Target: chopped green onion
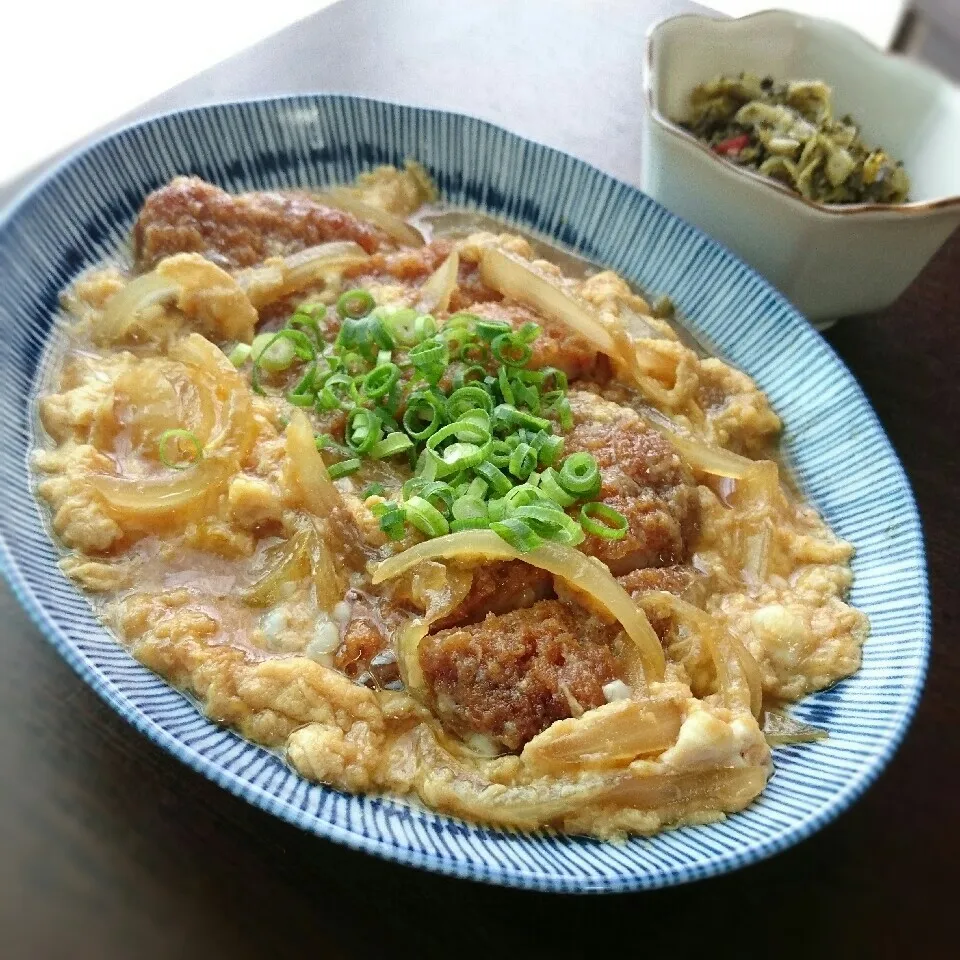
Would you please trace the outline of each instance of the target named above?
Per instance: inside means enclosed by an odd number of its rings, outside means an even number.
[[[515,333],[502,333],[494,338],[491,344],[491,351],[494,358],[500,363],[513,367],[522,367],[532,358],[532,348]]]
[[[453,376],[452,382],[455,390],[476,382],[482,383],[486,376],[486,371],[484,367],[478,364],[475,364],[457,368]]]
[[[165,466],[177,470],[185,470],[199,462],[203,455],[203,447],[200,441],[191,431],[184,429],[168,429],[160,435],[158,443],[158,457]],[[171,458],[168,453],[168,448],[172,442],[176,449],[182,442],[186,442],[192,449],[192,455],[189,460],[182,461],[178,458]]]
[[[429,537],[437,537],[449,532],[449,525],[447,519],[430,502],[419,496],[413,496],[405,505],[406,520]]]
[[[501,439],[495,439],[492,443],[488,456],[488,460],[495,466],[502,469],[509,467],[510,460],[513,450],[509,443]]]
[[[385,488],[380,482],[374,482],[367,486],[361,495],[364,500],[374,496],[384,496],[386,492]]]
[[[260,379],[261,368],[273,372],[277,372],[287,369],[297,357],[306,361],[315,361],[317,356],[315,347],[308,337],[300,331],[291,329],[283,329],[274,333],[263,333],[254,338],[251,348],[251,355],[254,361],[251,373],[251,387],[256,393],[263,394]]]
[[[565,442],[563,438],[559,436],[541,433],[535,446],[538,452],[538,461],[541,466],[552,466],[562,454],[564,448]]]
[[[341,318],[359,319],[367,316],[375,308],[375,301],[370,293],[362,289],[353,289],[343,293],[338,299],[336,305],[337,312]]]
[[[573,425],[572,412],[567,398],[561,390],[545,393],[541,397],[543,411],[555,414],[559,420],[562,430],[567,431],[571,429]]]
[[[435,335],[437,331],[437,324],[435,318],[429,314],[417,316],[414,322],[414,330],[416,341],[419,342]]]
[[[449,354],[445,343],[434,338],[421,341],[409,351],[408,359],[420,375],[424,377],[431,385],[435,385],[441,379],[449,361]]]
[[[539,414],[541,403],[539,393],[535,387],[515,380],[511,384],[514,395],[516,406],[526,406],[533,415]]]
[[[554,506],[553,502],[535,485],[529,482],[524,482],[514,487],[502,497],[510,509],[541,503],[545,503],[549,506]]]
[[[475,331],[480,338],[489,342],[494,340],[498,335],[508,334],[512,332],[512,328],[509,323],[502,321],[478,319],[475,325]]]
[[[486,502],[479,498],[463,495],[452,502],[451,511],[453,518],[461,521],[473,519],[481,519],[486,520],[488,511]]]
[[[267,332],[256,335],[251,345],[251,354],[255,362],[264,369],[274,373],[287,369],[294,361],[296,357],[296,352],[292,343],[277,332]]]
[[[328,470],[329,476],[333,479],[337,479],[353,473],[360,469],[361,463],[360,459],[356,458],[351,458],[329,465]]]
[[[431,435],[427,441],[427,448],[431,450],[437,450],[442,443],[452,438],[464,442],[474,444],[487,444],[490,440],[490,430],[483,422],[479,422],[472,418],[460,419],[441,428]]]
[[[433,451],[425,448],[420,454],[415,469],[416,475],[427,481],[436,480],[438,473],[438,466],[439,456]]]
[[[419,391],[410,395],[402,420],[403,426],[412,439],[416,441],[425,440],[439,429],[445,418],[444,403],[434,395],[425,391]]]
[[[323,387],[318,393],[318,406],[325,410],[338,409],[349,409],[355,407],[360,399],[354,379],[345,373],[336,373],[329,376],[324,383]]]
[[[599,468],[595,459],[591,454],[584,452],[577,452],[566,457],[559,472],[558,481],[565,490],[580,497],[587,496],[595,496],[599,491],[601,483],[601,477]]]
[[[323,334],[317,319],[309,314],[299,310],[293,314],[287,322],[287,328],[304,328],[310,331],[314,336],[319,347],[323,342]],[[325,312],[326,308],[320,305]]]
[[[507,516],[509,508],[510,507],[505,497],[492,499],[487,501],[488,519],[490,522],[502,520]]]
[[[578,523],[554,505],[542,504],[532,504],[516,508],[510,515],[527,523],[537,534],[545,539],[571,546],[577,546],[585,540],[584,531]]]
[[[374,516],[378,517],[380,529],[387,534],[390,539],[394,541],[404,539],[406,516],[404,510],[391,500],[375,505],[372,509]]]
[[[481,387],[467,385],[455,390],[449,397],[447,401],[447,416],[452,420],[457,420],[466,412],[479,409],[491,413],[493,409],[493,402],[488,392]]]
[[[308,397],[312,405],[312,396],[315,392],[316,388],[315,383],[317,372],[317,364],[315,360],[308,367],[301,378],[288,394],[288,400],[291,396]]]
[[[388,393],[400,377],[400,369],[395,363],[387,362],[376,367],[363,378],[361,388],[362,393],[369,398],[376,399]]]
[[[537,324],[533,322],[525,322],[516,333],[517,338],[523,343],[530,344],[538,338],[541,332],[541,327]]]
[[[346,444],[354,451],[361,454],[369,454],[375,444],[382,438],[382,426],[379,419],[371,410],[357,406],[348,415],[345,433]]]
[[[239,343],[228,353],[228,358],[233,365],[238,368],[244,364],[250,356],[252,351],[251,345],[244,343]]]
[[[535,430],[542,430],[547,431],[551,429],[550,421],[520,410],[508,403],[504,403],[497,406],[493,413],[495,423],[498,419],[509,428],[518,428],[523,427]]]
[[[496,496],[501,497],[513,487],[511,480],[495,466],[488,461],[483,461],[475,467],[476,473],[489,484],[491,489]]]
[[[500,521],[493,521],[489,527],[511,546],[521,553],[526,553],[541,545],[543,539],[522,519],[508,517]]]
[[[383,459],[411,449],[414,445],[412,440],[405,434],[398,431],[394,431],[375,443],[369,450],[369,456],[373,459]]]
[[[509,405],[513,405],[515,401],[515,397],[510,382],[509,383],[507,368],[504,366],[500,366],[497,375],[497,382],[504,404]]]
[[[455,498],[455,493],[450,484],[437,480],[426,482],[414,495],[426,500],[442,512],[446,512],[450,510]]]
[[[447,470],[463,470],[475,466],[484,460],[485,451],[489,446],[479,446],[473,443],[465,442],[456,442],[444,448],[440,456]]]
[[[486,363],[489,359],[490,352],[488,347],[484,343],[472,342],[468,342],[462,346],[459,352],[459,359],[463,362],[468,364],[479,365]]]
[[[619,540],[626,536],[629,529],[629,523],[626,517],[618,511],[604,503],[596,502],[591,502],[583,505],[580,512],[581,524],[586,532],[609,540]]]
[[[484,499],[489,489],[489,485],[485,480],[480,477],[474,477],[469,483],[464,495],[468,497],[479,499]]]
[[[474,517],[461,520],[454,520],[450,521],[449,526],[451,532],[459,532],[463,530],[474,529],[487,529],[489,525],[488,519],[481,517]]]
[[[540,475],[539,489],[543,491],[549,499],[556,503],[561,507],[567,507],[573,505],[576,501],[577,497],[569,493],[560,485],[557,472],[551,467],[543,471]]]
[[[528,443],[519,443],[510,456],[508,467],[510,473],[521,480],[526,480],[537,466],[537,454]]]

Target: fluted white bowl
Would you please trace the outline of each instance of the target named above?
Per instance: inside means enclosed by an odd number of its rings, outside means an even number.
[[[894,302],[960,223],[960,88],[926,66],[880,50],[850,29],[834,22],[773,9],[738,19],[718,19],[700,14],[673,17],[653,26],[647,36],[645,84],[649,118],[646,128],[642,188],[669,209],[727,245],[770,280],[818,327],[842,316],[876,311]],[[866,143],[883,146],[894,158],[902,160],[911,179],[910,203],[830,205],[805,200],[781,184],[720,157],[679,126],[694,87],[719,75],[745,71],[780,79],[821,79],[833,88],[836,114],[850,113],[860,125]]]

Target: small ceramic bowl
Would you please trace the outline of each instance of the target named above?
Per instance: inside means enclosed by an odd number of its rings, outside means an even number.
[[[762,273],[820,328],[841,316],[876,311],[895,301],[960,222],[960,89],[927,67],[877,49],[852,30],[828,21],[774,9],[734,20],[697,15],[678,16],[658,23],[648,33],[645,80],[648,107],[642,188],[669,209],[724,243]],[[721,158],[674,122],[686,115],[690,93],[697,84],[741,70],[778,79],[821,79],[833,88],[836,115],[850,113],[860,125],[864,140],[902,161],[911,179],[910,203],[827,205],[803,199],[785,186]]]

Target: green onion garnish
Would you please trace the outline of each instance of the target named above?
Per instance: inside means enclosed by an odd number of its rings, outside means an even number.
[[[388,393],[400,377],[400,369],[394,362],[384,362],[365,375],[362,381],[361,390],[364,396],[371,399],[377,399]]]
[[[361,465],[360,459],[356,458],[351,458],[329,465],[328,472],[332,479],[337,479],[353,473],[359,470]]]
[[[199,440],[191,431],[184,429],[168,429],[161,434],[158,443],[158,456],[161,462],[170,469],[184,470],[194,465],[202,459],[203,453],[203,447]],[[179,448],[184,441],[190,446],[192,455],[186,460],[170,456],[167,449],[172,443],[175,449]]]
[[[376,443],[382,438],[382,427],[380,419],[369,409],[361,407],[355,407],[348,416],[345,433],[345,440],[350,449],[361,454],[369,454]]]
[[[537,454],[529,444],[520,442],[511,454],[508,467],[511,474],[521,480],[526,480],[537,466]]]
[[[539,489],[550,499],[562,507],[567,507],[573,505],[577,498],[562,487],[559,481],[557,472],[551,467],[543,471],[540,475]]]
[[[595,459],[591,454],[584,452],[579,452],[569,455],[563,462],[558,476],[558,480],[562,487],[570,493],[580,496],[590,495],[594,496],[599,492],[601,480],[599,468]]]
[[[414,443],[406,434],[396,431],[389,434],[384,438],[375,443],[369,450],[369,456],[373,459],[383,459],[413,448]]]
[[[250,356],[252,351],[251,345],[244,343],[239,343],[228,353],[228,358],[233,365],[238,368],[244,364]]]
[[[529,552],[542,544],[543,540],[524,520],[514,518],[507,518],[490,523],[490,528],[515,549],[522,553]]]
[[[626,536],[629,528],[629,521],[620,512],[601,502],[591,502],[583,505],[580,512],[580,522],[583,530],[590,534],[610,540],[619,540]]]
[[[449,532],[449,525],[447,520],[440,511],[435,508],[429,501],[419,496],[415,496],[405,503],[406,519],[414,526],[429,537],[437,537]]]
[[[476,473],[489,484],[490,488],[497,496],[501,497],[513,487],[512,481],[502,472],[490,462],[485,461],[478,464],[475,468]]]
[[[375,308],[375,301],[370,293],[362,289],[353,289],[342,294],[338,299],[336,305],[336,311],[341,318],[359,319],[367,316]]]
[[[519,335],[511,332],[498,335],[492,340],[491,351],[494,357],[499,362],[514,367],[522,367],[532,358],[532,350],[528,342],[521,339]]]
[[[403,484],[397,502],[379,500],[370,507],[388,538],[402,541],[412,527],[428,537],[462,529],[491,528],[521,551],[549,541],[577,546],[588,533],[609,538],[625,536],[626,520],[603,503],[587,502],[577,514],[565,512],[598,496],[602,480],[596,460],[586,452],[564,457],[563,432],[573,427],[566,374],[556,368],[528,369],[541,328],[536,322],[519,325],[457,312],[443,323],[410,307],[378,306],[370,292],[357,288],[343,293],[335,303],[340,327],[331,343],[324,334],[328,309],[320,304],[299,307],[281,330],[260,334],[249,347],[240,343],[228,354],[238,366],[253,358],[251,388],[262,394],[262,371],[277,375],[290,371],[284,396],[292,406],[314,407],[318,414],[347,413],[343,445],[319,434],[315,444],[340,458],[328,468],[333,479],[357,472],[364,459],[407,458],[415,474]],[[363,498],[384,496],[383,484],[369,484]],[[164,434],[162,456],[177,433]],[[202,452],[196,439],[184,431],[198,452]]]

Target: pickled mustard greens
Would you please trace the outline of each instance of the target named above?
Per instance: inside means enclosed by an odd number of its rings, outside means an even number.
[[[827,204],[906,203],[911,183],[902,163],[891,158],[881,147],[871,147],[862,140],[857,122],[850,115],[834,118],[831,88],[819,80],[776,81],[744,72],[737,77],[723,76],[696,87],[690,95],[690,111],[679,123],[726,160],[782,182],[804,198]]]

